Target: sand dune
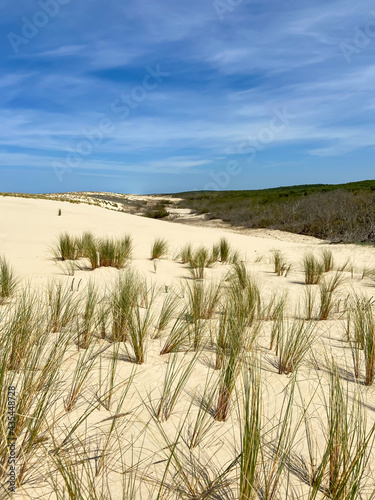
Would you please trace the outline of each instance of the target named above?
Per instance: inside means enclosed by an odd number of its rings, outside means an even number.
[[[207,321],[207,342],[195,361],[192,348],[181,349],[176,362],[183,363],[181,373],[189,362],[195,363],[168,420],[158,423],[152,411],[159,405],[165,373],[172,361],[172,354],[160,355],[172,325],[155,338],[152,328],[147,340],[145,363],[137,366],[123,343],[110,341],[107,334],[100,338],[100,331],[94,331],[89,349],[79,349],[71,336],[59,372],[61,393],[49,408],[40,432],[45,437],[27,460],[22,485],[18,485],[16,498],[57,498],[56,491],[69,491],[51,450],[60,446],[60,455],[76,465],[71,468],[82,472],[82,494],[76,498],[239,498],[240,462],[232,465],[241,452],[241,440],[244,373],[251,365],[254,356],[259,359],[262,397],[262,433],[264,437],[264,456],[272,463],[272,447],[277,441],[278,424],[285,415],[286,402],[292,386],[293,375],[278,374],[278,353],[268,348],[274,318],[259,317],[257,337],[238,376],[229,416],[225,422],[218,422],[208,412],[204,437],[192,450],[188,446],[200,408],[196,401],[207,381],[220,380],[220,370],[214,370],[217,352],[216,337],[220,314],[219,299],[213,317]],[[301,418],[304,402],[310,416],[317,462],[323,455],[327,423],[324,396],[328,398],[332,358],[336,361],[346,393],[352,397],[356,387],[351,348],[345,337],[349,295],[361,293],[370,298],[374,295],[373,280],[361,277],[364,269],[375,268],[375,249],[367,246],[333,245],[314,239],[268,231],[242,234],[217,228],[173,223],[145,218],[92,206],[55,201],[0,197],[0,255],[5,257],[21,280],[19,290],[28,286],[42,298],[53,280],[64,283],[82,301],[90,282],[95,283],[99,297],[108,296],[122,271],[104,266],[93,271],[82,269],[69,276],[66,263],[53,260],[50,249],[55,245],[59,234],[66,232],[75,237],[88,230],[96,236],[119,238],[127,234],[134,240],[133,258],[127,267],[137,270],[155,290],[155,300],[152,306],[153,329],[165,298],[171,291],[194,285],[188,267],[177,258],[178,251],[188,243],[209,248],[225,237],[259,287],[264,307],[276,292],[278,301],[286,292],[285,320],[290,327],[293,317],[304,317],[305,286],[302,260],[307,251],[319,256],[322,249],[331,249],[336,270],[346,265],[339,276],[344,280],[335,293],[334,306],[326,321],[314,321],[315,337],[297,371],[297,385],[290,422],[298,428],[288,455],[289,465],[284,467],[275,498],[284,498],[289,479],[289,498],[310,498],[311,490],[300,456],[308,462],[309,453],[304,424]],[[72,410],[66,412],[66,397],[72,384],[77,362],[83,354],[96,357]],[[115,369],[115,384],[121,384],[108,408],[98,403],[99,394],[110,381],[104,377],[111,372],[113,354],[117,348],[119,357]],[[366,404],[368,432],[374,422],[375,410],[374,388],[363,385],[364,362],[361,355],[359,390]],[[205,270],[204,283],[216,283],[227,276],[233,265],[217,263]],[[276,276],[272,262],[273,249],[279,249],[293,266],[287,276]],[[150,260],[150,247],[158,236],[169,242],[168,256],[155,262]],[[362,483],[364,498],[369,498],[375,487],[372,451]],[[62,439],[92,404],[94,408],[74,434],[67,447]],[[4,312],[2,322],[6,323],[6,312],[18,300],[16,296],[11,302],[0,306]],[[174,448],[184,467],[179,471],[177,459],[168,461]],[[319,285],[312,285],[316,293],[316,310],[319,310]],[[217,478],[232,463],[224,482]],[[22,370],[14,378],[19,381],[18,392],[22,388]],[[117,405],[126,386],[128,392],[122,404]],[[90,490],[90,476],[97,491],[97,497]],[[25,427],[18,438],[17,446],[21,446]],[[321,488],[316,498],[328,498]],[[134,375],[134,380],[128,387],[124,382]],[[20,455],[18,459],[19,470],[25,459]],[[258,471],[257,488],[263,479]],[[186,293],[181,299],[181,304],[188,302]],[[49,334],[52,343],[58,332]],[[325,279],[333,276],[336,271],[330,271]],[[59,487],[52,487],[54,477]],[[114,420],[119,427],[110,428]]]

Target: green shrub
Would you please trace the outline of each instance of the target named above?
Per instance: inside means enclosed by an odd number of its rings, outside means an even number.
[[[170,214],[169,213],[165,208],[164,204],[162,204],[164,203],[158,204],[153,207],[151,207],[145,211],[145,216],[150,218],[159,219],[166,217]]]

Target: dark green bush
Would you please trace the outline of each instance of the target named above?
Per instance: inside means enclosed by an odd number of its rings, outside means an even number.
[[[165,207],[164,203],[161,203],[147,209],[145,213],[145,216],[150,218],[159,219],[166,217],[170,214],[169,213],[165,208]]]

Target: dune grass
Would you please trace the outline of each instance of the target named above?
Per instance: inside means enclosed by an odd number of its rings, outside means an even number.
[[[252,350],[258,331],[256,328],[250,331],[248,328],[249,324],[248,316],[248,312],[241,302],[229,301],[226,322],[221,326],[224,328],[223,337],[221,348],[224,352],[220,353],[222,359],[220,371],[220,382],[218,388],[218,400],[215,415],[216,421],[225,421],[229,414],[231,403],[231,396],[235,388],[236,382],[242,368],[246,354]]]
[[[204,280],[204,272],[205,268],[211,267],[214,262],[210,253],[205,247],[200,247],[194,251],[190,254],[188,262],[190,271],[193,278],[194,279]]]
[[[0,304],[9,299],[13,295],[16,290],[18,283],[18,279],[15,274],[12,268],[8,263],[4,257],[0,257]]]
[[[334,296],[336,291],[340,285],[344,282],[344,278],[339,271],[329,279],[325,279],[319,283],[320,295],[320,310],[318,316],[319,320],[327,320],[334,307]]]
[[[182,247],[178,255],[178,259],[179,257],[184,265],[185,264],[188,263],[191,257],[193,251],[192,247],[193,246],[189,243]]]
[[[334,266],[334,261],[332,251],[328,249],[323,249],[321,252],[321,256],[323,267],[324,272],[326,273],[333,270]]]
[[[179,296],[172,291],[168,291],[162,304],[156,325],[156,330],[152,338],[158,338],[161,334],[168,326],[173,319],[177,314],[178,311],[181,307],[181,300]]]
[[[286,308],[288,303],[288,296],[287,292],[280,293],[275,292],[270,295],[267,302],[263,299],[263,303],[259,305],[260,312],[259,314],[261,318],[265,321],[272,321],[277,320]]]
[[[231,252],[230,244],[226,238],[221,238],[219,244],[219,248],[220,252],[219,253],[221,263],[225,263],[229,261]]]
[[[76,260],[79,256],[79,240],[75,237],[71,236],[67,233],[63,233],[58,236],[56,246],[51,250],[55,258],[62,261],[69,260]]]
[[[91,269],[94,270],[99,267],[114,267],[120,270],[131,259],[133,246],[131,236],[126,236],[117,239],[111,238],[98,238],[89,232],[84,232],[81,236],[73,237],[66,233],[59,235],[57,244],[52,250],[54,257],[58,260],[66,261],[67,260],[75,260],[83,258],[87,258],[90,263]]]
[[[78,303],[77,298],[69,285],[64,285],[60,282],[53,281],[48,284],[46,293],[47,297],[47,306],[48,330],[53,333],[56,332],[61,331],[65,328],[69,327],[71,328],[77,317],[78,313]]]
[[[168,420],[171,415],[186,384],[194,368],[198,358],[197,353],[193,357],[191,360],[186,360],[187,354],[179,362],[179,354],[173,353],[168,361],[160,397],[159,401],[155,408],[155,414],[158,420],[162,422]]]
[[[183,311],[175,320],[166,340],[159,354],[162,355],[174,352],[183,351],[187,350],[191,344],[191,337],[190,332],[189,325],[186,321],[185,313],[184,315]]]
[[[168,243],[165,239],[161,238],[157,238],[154,242],[151,249],[151,260],[158,259],[162,258],[166,256],[168,252]]]
[[[318,284],[322,278],[324,271],[324,266],[322,262],[315,257],[312,253],[309,253],[304,256],[303,262],[305,278],[305,284],[312,285]]]
[[[130,236],[126,236],[118,240],[110,239],[106,239],[104,238],[97,240],[97,250],[99,257],[99,266],[108,267],[112,267],[120,269],[131,259],[132,253],[132,240]]]
[[[143,364],[145,361],[147,342],[149,340],[152,324],[154,319],[150,307],[148,307],[144,315],[139,306],[137,306],[132,312],[128,322],[129,334],[129,341],[133,351],[132,360],[138,364]]]
[[[327,498],[356,498],[363,489],[364,474],[369,458],[370,451],[373,446],[375,425],[371,425],[370,430],[367,430],[367,424],[359,391],[355,389],[351,402],[338,373],[337,366],[333,362],[330,377],[328,401],[324,401],[327,414],[327,420],[325,436],[325,446],[320,460],[313,456],[312,465],[311,486],[309,500],[319,499],[319,494],[322,490]]]
[[[232,267],[232,271],[230,272],[228,276],[228,280],[234,282],[243,289],[245,289],[248,285],[251,278],[247,270],[246,265],[242,262],[238,263],[234,263]]]
[[[280,329],[280,336],[278,344],[279,348],[278,357],[278,370],[279,374],[289,374],[296,371],[310,349],[315,339],[315,331],[316,325],[312,322],[306,322],[303,320],[295,320],[291,323],[287,321],[283,323]]]
[[[97,309],[97,305],[99,301],[99,297],[97,289],[94,283],[91,280],[88,284],[86,292],[80,319],[77,323],[77,338],[78,346],[83,349],[87,349],[91,343],[94,334],[98,325]]]
[[[120,276],[116,282],[110,295],[110,305],[109,305],[112,324],[111,340],[117,342],[126,342],[129,331],[129,324],[130,318],[140,301],[140,294],[145,285],[142,279],[137,273],[130,269]]]
[[[276,249],[275,248],[272,252],[274,271],[275,272],[277,276],[282,276],[286,277],[291,269],[292,268],[292,264],[288,262],[286,258],[280,250]]]
[[[261,443],[262,410],[261,406],[260,371],[258,367],[254,362],[250,372],[244,371],[244,411],[242,429],[242,446],[240,458],[240,473],[239,500],[250,500],[257,497],[258,487],[258,468]]]
[[[315,288],[309,285],[305,288],[304,295],[304,306],[305,312],[304,310],[305,318],[306,320],[310,320],[314,318],[315,316],[315,311],[316,297]]]
[[[198,410],[193,422],[189,430],[189,449],[193,449],[201,444],[205,437],[215,424],[213,417],[215,410],[215,401],[217,398],[217,391],[218,385],[216,377],[214,379],[214,373],[208,372],[205,381],[202,392],[201,391],[198,395],[196,391],[193,396],[193,401],[198,406]]]
[[[370,385],[374,382],[375,374],[375,320],[373,308],[373,301],[364,297],[355,296],[353,309],[349,317],[349,327],[353,332],[353,339],[349,339],[352,351],[355,376],[359,379],[359,369],[361,352],[363,352],[365,371],[364,381],[365,385]]]

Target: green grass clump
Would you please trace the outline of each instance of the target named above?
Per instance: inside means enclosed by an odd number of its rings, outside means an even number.
[[[244,375],[244,412],[242,430],[242,445],[240,461],[240,489],[239,500],[248,500],[257,497],[258,468],[261,443],[261,406],[262,400],[260,386],[260,370],[256,367],[251,367],[250,374],[246,371]]]
[[[304,256],[303,262],[305,277],[305,284],[318,284],[322,278],[324,270],[323,264],[311,253]]]
[[[210,267],[213,263],[212,256],[208,250],[204,247],[201,247],[191,253],[188,261],[190,270],[192,275],[193,279],[204,279],[204,271],[206,267]]]
[[[244,289],[248,286],[249,282],[251,279],[249,274],[248,273],[246,266],[243,262],[237,262],[233,264],[232,265],[232,270],[229,274],[228,277],[228,281],[234,283],[240,287],[240,288]]]
[[[316,299],[315,288],[311,286],[307,286],[304,293],[305,316],[305,320],[309,320],[313,319],[314,315],[315,305]]]
[[[152,306],[152,298],[149,304],[145,311],[141,310],[141,307],[138,305],[134,307],[127,321],[129,334],[128,337],[129,342],[132,348],[132,353],[131,358],[134,363],[138,364],[142,364],[145,362],[145,358],[147,343],[149,339],[154,319],[151,306]]]
[[[168,252],[168,244],[166,240],[162,238],[157,238],[154,242],[151,251],[151,260],[158,259],[159,259],[166,256]]]
[[[277,275],[278,276],[284,276],[286,277],[290,270],[292,266],[290,263],[288,263],[285,257],[280,250],[274,249],[272,252],[273,257],[274,271]]]
[[[4,257],[0,257],[0,303],[10,298],[14,293],[18,284],[18,280],[15,275],[11,267],[7,262]]]
[[[225,238],[221,238],[219,243],[220,255],[220,260],[223,264],[224,263],[228,262],[230,257],[231,251],[230,245],[227,239]]]
[[[322,261],[324,272],[328,272],[332,270],[333,270],[334,264],[333,255],[331,250],[327,249],[323,249],[321,253]]]
[[[58,240],[56,246],[52,251],[55,258],[62,261],[69,260],[75,260],[79,258],[79,240],[75,237],[70,236],[68,233],[63,233],[58,236]]]
[[[291,323],[283,323],[280,334],[279,343],[278,366],[279,374],[285,374],[287,375],[295,371],[303,360],[305,356],[309,351],[315,339],[315,328],[316,324],[312,322],[307,322],[303,320],[295,320]]]
[[[189,262],[191,258],[193,251],[192,246],[189,242],[188,244],[184,245],[180,251],[178,256],[181,260],[183,264],[185,264]]]
[[[132,240],[129,235],[119,239],[107,238],[96,238],[89,232],[85,232],[81,237],[73,237],[66,233],[59,236],[57,245],[53,250],[53,254],[56,259],[64,261],[67,260],[76,260],[82,258],[87,258],[90,263],[91,269],[94,270],[99,267],[114,267],[120,270],[132,256]]]
[[[8,369],[17,372],[22,369],[31,349],[31,347],[43,330],[45,326],[42,320],[43,316],[41,316],[42,312],[37,299],[36,295],[24,290],[13,310],[10,319],[5,328],[4,335],[6,336],[7,346]]]
[[[220,368],[218,388],[218,400],[214,418],[218,421],[225,421],[229,414],[231,403],[231,396],[235,388],[236,381],[243,366],[246,356],[251,353],[256,339],[259,332],[259,325],[253,323],[253,319],[251,313],[249,319],[249,310],[256,308],[257,298],[255,294],[251,297],[246,291],[240,290],[236,287],[233,287],[228,294],[226,303],[219,329],[217,339],[217,349],[216,368]],[[249,297],[253,302],[253,307],[248,305]]]
[[[212,283],[205,285],[200,281],[193,281],[193,284],[187,283],[184,289],[188,300],[188,304],[187,315],[194,321],[201,319],[211,319],[215,311],[218,306],[221,295],[221,283]]]
[[[160,398],[159,402],[155,410],[155,415],[160,422],[166,421],[170,416],[195,366],[197,359],[197,355],[194,356],[192,360],[186,362],[185,357],[182,361],[178,362],[178,354],[173,354],[168,362]]]
[[[70,286],[66,285],[65,286],[59,282],[53,282],[48,285],[47,292],[47,309],[46,313],[47,319],[47,325],[48,331],[52,333],[60,332],[65,328],[73,327],[72,326],[76,319],[78,314],[78,305]]]
[[[354,333],[354,341],[352,349],[354,365],[357,379],[359,375],[359,354],[360,350],[363,350],[365,365],[365,385],[370,385],[373,383],[375,376],[375,321],[372,301],[364,298],[361,299],[357,297],[354,308],[352,312],[351,317]]]
[[[131,360],[138,364],[144,364],[145,358],[146,344],[151,334],[152,327],[154,320],[154,314],[152,310],[153,301],[155,297],[154,288],[148,288],[145,280],[132,270],[128,270],[125,274],[120,277],[117,282],[110,298],[110,308],[112,316],[112,336],[111,340],[114,342],[126,342],[130,343],[131,351],[125,346]]]
[[[180,298],[176,294],[172,293],[168,293],[165,298],[162,305],[158,318],[156,326],[156,331],[153,338],[158,338],[162,332],[166,329],[175,316],[180,306]]]
[[[98,324],[98,319],[96,314],[97,310],[97,304],[99,303],[99,299],[98,292],[94,284],[90,281],[88,284],[87,288],[83,302],[83,308],[80,320],[77,325],[78,331],[78,346],[83,349],[87,349],[89,346]]]
[[[132,240],[130,236],[126,236],[121,239],[116,240],[112,239],[104,238],[97,240],[97,250],[99,258],[99,267],[113,267],[119,269],[121,269],[131,257],[132,253]]]
[[[115,285],[110,297],[110,312],[112,320],[112,336],[111,340],[115,342],[126,342],[129,332],[129,324],[130,318],[140,301],[140,296],[145,285],[139,275],[135,271],[129,270],[120,276]]]
[[[218,262],[220,259],[220,245],[218,244],[213,244],[211,252],[211,260],[214,262]]]
[[[80,240],[80,256],[88,259],[90,263],[91,269],[94,270],[100,266],[98,248],[97,241],[94,236],[90,233],[85,233]]]
[[[178,316],[174,322],[166,340],[160,352],[160,355],[169,354],[167,353],[182,351],[186,350],[190,347],[191,341],[191,333],[189,327],[189,325],[186,321],[185,315],[183,313]]]
[[[266,321],[273,321],[278,319],[285,309],[287,305],[288,296],[287,292],[279,293],[275,292],[272,293],[267,302],[267,303],[263,300],[264,304],[260,313],[261,318]]]
[[[375,428],[373,424],[368,432],[360,393],[356,387],[350,403],[348,391],[345,391],[338,373],[337,367],[333,365],[330,377],[329,397],[325,404],[327,415],[327,428],[325,433],[323,453],[319,459],[310,447],[310,463],[308,467],[311,471],[310,483],[311,487],[309,499],[319,498],[319,491],[324,492],[325,498],[340,499],[347,499],[362,498],[365,490],[365,471],[373,445]],[[311,432],[309,432],[308,442],[311,442]]]
[[[324,280],[319,284],[320,292],[320,299],[321,301],[319,315],[319,320],[327,320],[334,306],[334,302],[333,301],[335,292],[344,280],[339,271],[329,279]]]

